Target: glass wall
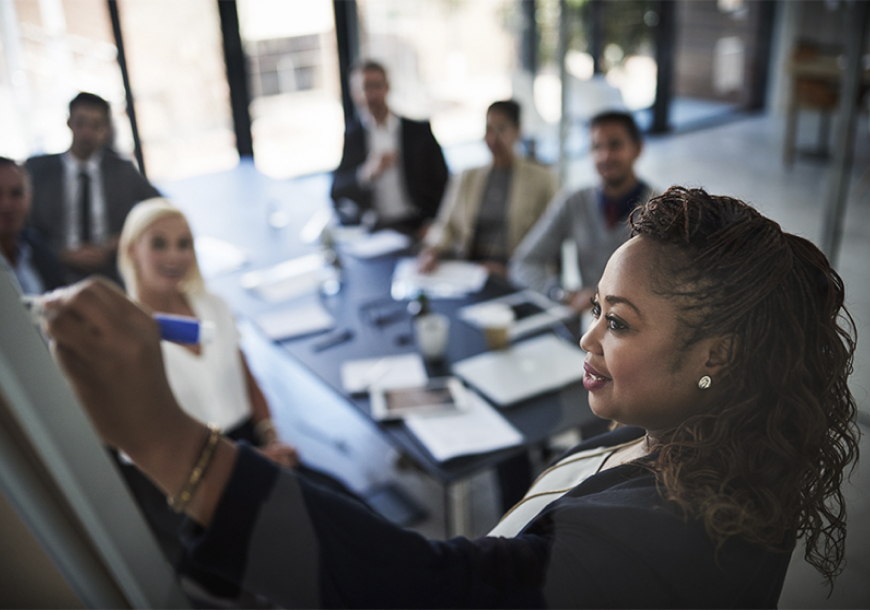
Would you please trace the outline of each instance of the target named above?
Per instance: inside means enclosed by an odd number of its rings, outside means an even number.
[[[145,163],[149,178],[156,181],[177,179],[214,172],[235,167],[239,159],[235,144],[218,11],[214,0],[122,0],[118,2],[128,67]]]
[[[344,121],[338,72],[337,48],[332,0],[238,0],[238,9],[243,46],[247,57],[252,101],[250,106],[255,164],[262,173],[279,178],[332,170],[339,164],[342,148]]]
[[[616,2],[585,0],[567,0],[567,17],[561,14],[559,0],[537,0],[536,20],[540,31],[539,66],[535,84],[535,98],[541,113],[550,125],[558,122],[562,116],[561,99],[562,86],[559,62],[559,40],[561,23],[567,18],[568,39],[565,57],[568,125],[566,152],[572,158],[586,153],[588,145],[587,121],[599,112],[616,109],[633,111],[642,124],[646,110],[654,104],[656,93],[657,66],[655,59],[655,27],[658,22],[655,2],[648,0],[623,0]],[[555,162],[559,154],[556,130],[550,130],[548,137],[539,143],[541,158]]]
[[[607,107],[623,107],[633,111],[651,107],[655,99],[657,69],[654,57],[654,28],[658,24],[657,3],[649,0],[623,0],[619,2],[594,2],[590,0],[568,0],[569,39],[566,60],[570,91],[571,109],[574,115],[584,119]],[[538,0],[539,23],[542,29],[541,58],[541,73],[558,81],[557,51],[560,19],[559,0]]]
[[[64,152],[70,144],[71,135],[66,123],[68,116],[68,102],[80,91],[93,92],[107,99],[112,107],[116,149],[122,154],[130,156],[133,148],[122,79],[116,59],[116,50],[105,0],[3,0],[0,4],[0,114],[0,154],[21,160],[34,154]]]
[[[749,81],[757,63],[760,4],[758,0],[706,0],[694,2],[679,2],[677,6],[677,32],[674,103],[672,107],[673,122],[677,125],[690,124],[734,112],[749,103],[751,85]]]

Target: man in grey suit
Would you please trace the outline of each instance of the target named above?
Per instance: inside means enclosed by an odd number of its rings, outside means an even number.
[[[98,95],[82,92],[70,102],[68,125],[72,133],[72,142],[69,150],[63,153],[32,157],[25,163],[32,180],[33,196],[30,218],[30,225],[42,234],[65,267],[68,281],[72,282],[95,273],[105,275],[120,282],[116,267],[116,255],[119,235],[128,212],[137,202],[161,195],[136,169],[133,165],[106,146],[111,132],[109,103]]]

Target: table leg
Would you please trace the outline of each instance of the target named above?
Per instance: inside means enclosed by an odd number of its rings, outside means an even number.
[[[795,153],[797,125],[798,121],[798,105],[796,97],[797,93],[793,85],[786,118],[786,124],[783,147],[783,157],[784,165],[789,169],[793,166]]]
[[[831,122],[831,112],[820,108],[819,113],[819,129],[818,136],[817,155],[822,158],[826,158],[829,157],[830,126]]]
[[[459,536],[472,537],[471,510],[471,488],[469,479],[463,479],[451,484],[444,485],[444,504],[445,538]]]

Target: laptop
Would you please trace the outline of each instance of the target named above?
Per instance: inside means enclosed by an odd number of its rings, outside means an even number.
[[[575,345],[567,342],[552,334],[546,334],[514,345],[505,350],[486,352],[453,364],[451,372],[476,389],[499,407],[507,407],[532,397],[560,388],[583,379],[585,352]]]

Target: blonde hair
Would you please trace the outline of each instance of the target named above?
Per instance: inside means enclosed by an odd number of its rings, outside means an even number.
[[[134,299],[138,299],[139,288],[136,267],[130,253],[132,248],[149,228],[156,222],[165,218],[174,217],[180,218],[189,226],[183,212],[166,199],[161,197],[155,197],[141,202],[133,207],[126,219],[121,233],[118,250],[118,268],[129,295]],[[194,249],[193,263],[183,284],[183,291],[187,294],[197,294],[203,292],[205,287]]]

